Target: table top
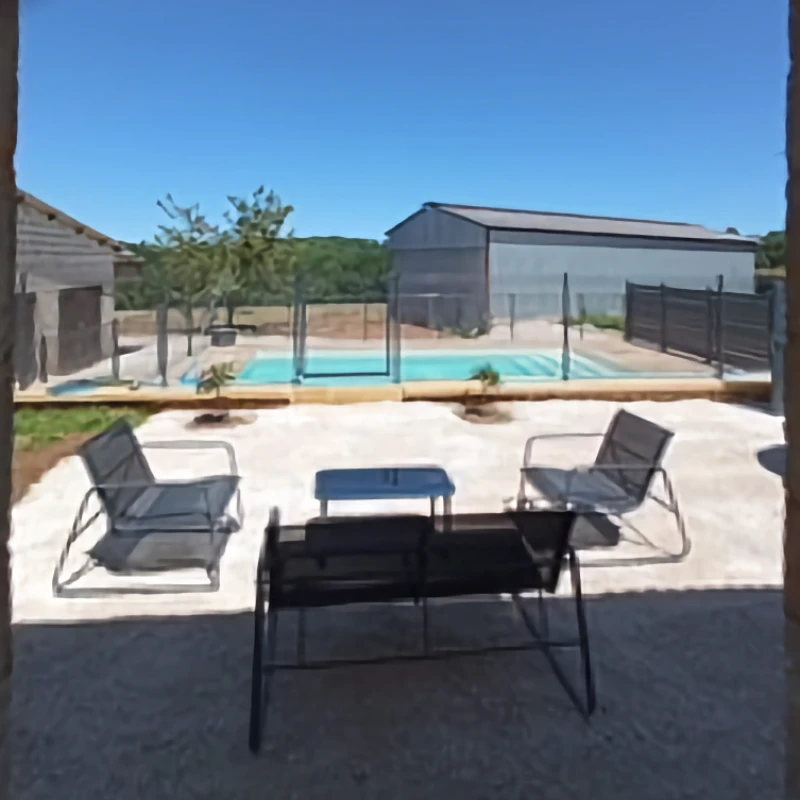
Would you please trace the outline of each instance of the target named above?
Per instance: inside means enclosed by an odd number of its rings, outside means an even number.
[[[315,498],[319,500],[367,500],[372,499],[452,497],[455,492],[455,486],[445,470],[439,467],[380,467],[378,468],[334,469],[317,472],[315,482]]]

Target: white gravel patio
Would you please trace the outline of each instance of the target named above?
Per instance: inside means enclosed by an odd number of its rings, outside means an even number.
[[[153,417],[137,432],[142,439],[224,439],[235,445],[247,520],[225,550],[218,594],[84,599],[52,598],[50,576],[88,480],[77,457],[62,461],[14,510],[13,563],[16,651],[14,710],[15,796],[22,798],[248,798],[267,793],[274,798],[474,798],[532,796],[551,798],[776,798],[782,793],[783,682],[781,594],[782,483],[770,468],[783,441],[782,420],[755,409],[695,401],[626,404],[629,409],[677,432],[665,463],[679,495],[694,548],[682,563],[610,567],[598,562],[678,550],[679,543],[665,512],[652,502],[633,519],[652,546],[625,542],[613,550],[581,553],[600,708],[589,726],[573,710],[542,656],[536,653],[277,676],[264,751],[253,759],[246,746],[255,561],[269,506],[279,505],[284,521],[296,522],[315,514],[314,472],[328,467],[434,463],[444,466],[456,483],[455,512],[500,510],[516,494],[523,443],[531,434],[604,430],[618,405],[604,401],[515,403],[513,423],[481,426],[460,420],[445,406],[425,403],[307,406],[242,413],[254,422],[225,430],[186,430],[190,412],[166,412]],[[414,608],[317,611],[309,617],[311,656],[333,646],[355,654],[413,646],[420,632]],[[513,619],[508,603],[483,601],[436,607],[433,633],[441,642],[490,642],[505,636]],[[221,470],[218,455],[155,452],[155,472],[174,479]],[[591,461],[595,445],[570,441],[541,448],[541,459],[560,466]],[[332,504],[332,511],[425,510],[426,502]],[[291,646],[293,619],[287,614],[281,635]],[[93,573],[84,580],[107,585],[115,578]]]

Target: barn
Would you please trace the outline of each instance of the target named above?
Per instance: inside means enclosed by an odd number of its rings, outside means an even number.
[[[141,263],[117,241],[91,228],[26,192],[19,192],[18,197],[17,232],[16,324],[15,366],[20,387],[28,385],[44,367],[48,374],[70,374],[111,355],[115,283],[120,279],[137,279]]]
[[[588,314],[622,313],[626,281],[689,288],[716,286],[720,275],[728,291],[752,292],[758,240],[729,228],[726,232],[714,231],[699,225],[459,205],[430,202],[385,233],[403,298],[401,306],[405,321],[432,327],[470,327],[495,319],[559,316],[562,312],[562,288],[565,272],[569,277],[571,309],[585,308]]]

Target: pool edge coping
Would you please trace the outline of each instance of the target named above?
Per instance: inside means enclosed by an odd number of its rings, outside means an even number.
[[[110,387],[85,395],[57,395],[29,392],[16,392],[15,407],[107,405],[149,406],[157,409],[184,408],[193,409],[220,406],[227,408],[265,408],[301,404],[327,404],[336,405],[375,402],[462,402],[465,398],[508,401],[574,400],[578,399],[629,402],[640,400],[664,401],[686,399],[705,399],[723,402],[751,401],[769,402],[773,383],[769,380],[722,380],[713,378],[657,379],[596,379],[545,382],[534,384],[506,384],[485,392],[478,381],[426,381],[368,387],[267,386],[230,389],[217,398],[197,394],[186,389],[173,387],[131,390],[126,387]]]

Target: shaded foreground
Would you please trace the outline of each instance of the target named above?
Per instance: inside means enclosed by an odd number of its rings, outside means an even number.
[[[678,545],[668,516],[653,502],[629,519],[640,531],[583,531],[579,541],[600,709],[589,726],[581,721],[541,653],[276,676],[264,751],[254,760],[246,747],[255,563],[269,506],[278,505],[288,525],[315,515],[314,473],[324,468],[437,463],[446,469],[456,486],[456,513],[498,511],[516,495],[524,441],[537,434],[605,429],[618,405],[610,402],[512,403],[513,420],[503,425],[473,425],[445,406],[425,403],[299,406],[253,413],[247,424],[203,430],[191,425],[192,412],[158,413],[137,431],[143,441],[180,438],[223,439],[234,445],[242,477],[245,527],[231,539],[222,562],[220,591],[214,594],[85,600],[52,598],[51,573],[89,479],[77,458],[64,459],[14,508],[14,585],[17,650],[13,739],[16,795],[21,798],[256,797],[292,798],[593,797],[639,798],[778,797],[782,785],[783,691],[781,580],[783,486],[767,455],[783,442],[782,421],[754,409],[700,401],[628,404],[629,410],[676,431],[665,464],[675,483],[694,547],[682,562],[608,566],[609,560],[642,559]],[[308,616],[308,656],[368,656],[418,648],[418,608],[316,611]],[[432,610],[432,634],[438,646],[483,646],[523,634],[508,602],[461,602]],[[222,467],[214,456],[164,452],[153,466],[157,475],[179,478],[215,473]],[[539,460],[557,466],[590,462],[595,452],[561,440],[541,444]],[[332,513],[427,511],[427,501],[337,503]],[[294,655],[293,615],[289,612],[279,626],[284,657]],[[124,580],[96,570],[81,580],[100,586]],[[577,666],[565,652],[564,668]]]
[[[512,654],[435,663],[359,668],[277,676],[265,750],[255,759],[246,748],[251,616],[244,614],[53,625],[25,624],[16,627],[17,675],[14,708],[15,793],[22,798],[183,798],[256,797],[268,790],[271,798],[439,798],[453,793],[465,798],[532,795],[554,798],[778,797],[782,787],[783,696],[780,591],[743,590],[632,593],[589,600],[588,611],[601,707],[590,725],[575,712],[540,653]],[[419,628],[416,608],[320,611],[309,616],[310,655],[362,654],[416,647]],[[433,632],[441,644],[477,644],[519,634],[509,603],[486,601],[433,607]],[[294,643],[292,614],[285,615],[281,641],[291,654]]]

